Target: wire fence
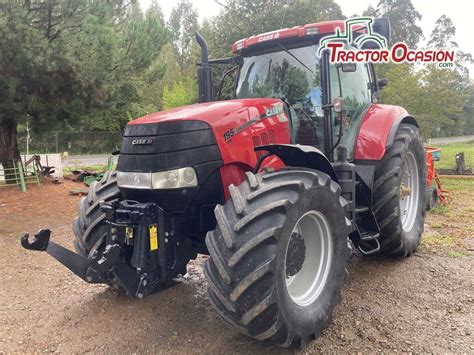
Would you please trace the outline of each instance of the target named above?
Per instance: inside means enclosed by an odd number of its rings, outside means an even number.
[[[36,133],[30,132],[29,138],[26,132],[18,132],[18,142],[21,154],[43,154],[67,152],[70,154],[107,154],[120,149],[122,140],[123,132],[97,131],[86,132],[81,130],[80,132],[60,132]]]

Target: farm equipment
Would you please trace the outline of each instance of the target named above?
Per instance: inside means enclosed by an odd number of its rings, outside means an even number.
[[[72,170],[72,181],[83,182],[86,186],[91,186],[94,182],[102,180],[103,177],[106,172],[113,170],[114,164],[113,155],[109,155],[107,161],[107,165],[102,172],[83,170]]]
[[[465,152],[459,152],[455,154],[455,167],[451,169],[438,169],[438,172],[443,175],[471,175],[473,174],[472,169],[471,167],[466,166],[465,156]]]
[[[445,205],[451,201],[451,197],[449,191],[443,189],[441,180],[437,171],[435,167],[435,161],[439,161],[442,149],[427,146],[425,147],[426,157],[426,169],[427,185],[426,196],[426,209],[430,210],[437,207],[441,204],[441,205]]]
[[[30,165],[33,167],[34,174],[38,175],[43,178],[44,177],[50,177],[55,171],[55,167],[53,166],[43,166],[41,163],[41,157],[38,155],[34,155],[24,162],[24,169],[27,170]]]
[[[467,167],[465,161],[465,156],[464,152],[460,152],[455,155],[456,167],[455,172],[456,170],[456,174],[461,175],[471,175],[472,173],[472,168]]]
[[[419,245],[424,222],[426,181],[425,154],[417,122],[402,107],[377,104],[379,85],[372,65],[363,63],[331,63],[327,50],[318,55],[320,38],[344,29],[345,21],[329,21],[270,32],[238,41],[232,47],[233,57],[209,60],[206,41],[196,34],[202,50],[198,70],[200,103],[152,114],[129,122],[125,131],[116,171],[106,173],[100,181],[92,184],[88,196],[81,199],[78,218],[73,221],[76,254],[50,241],[50,230],[41,230],[31,242],[26,234],[21,238],[24,248],[46,251],[87,282],[108,284],[124,289],[130,296],[140,298],[174,284],[173,280],[186,272],[186,264],[199,253],[210,255],[204,266],[210,301],[222,319],[241,333],[260,340],[268,340],[282,346],[305,343],[317,337],[328,322],[336,304],[340,302],[342,284],[347,275],[346,264],[353,245],[364,255],[410,256]],[[230,65],[236,76],[233,88],[234,99],[220,101],[213,97],[212,67],[216,65]],[[388,19],[376,19],[373,31],[388,34]],[[364,28],[355,28],[353,39],[364,33]],[[222,81],[216,92],[222,93]]]

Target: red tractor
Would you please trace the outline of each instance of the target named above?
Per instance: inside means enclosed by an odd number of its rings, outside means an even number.
[[[201,62],[198,69],[200,103],[152,114],[129,122],[125,131],[116,171],[107,173],[102,180],[91,186],[88,196],[80,200],[79,217],[73,221],[76,254],[49,240],[50,230],[41,230],[31,242],[25,233],[21,241],[24,248],[46,251],[87,282],[108,284],[122,288],[132,297],[140,298],[172,285],[176,277],[186,273],[186,264],[199,253],[210,255],[204,266],[210,301],[222,319],[241,333],[260,340],[268,340],[282,346],[304,344],[318,336],[329,321],[334,307],[340,302],[342,284],[347,275],[346,264],[353,247],[365,255],[409,256],[417,249],[423,229],[426,194],[425,155],[417,121],[401,107],[377,104],[377,97],[383,80],[377,82],[373,66],[365,63],[331,63],[327,51],[318,54],[320,38],[344,29],[344,21],[329,21],[270,32],[238,41],[234,44],[232,57],[208,61],[206,41],[197,33],[201,51]],[[237,72],[233,88],[234,99],[221,101],[213,99],[212,65],[234,65]],[[388,38],[389,25],[387,19],[376,19],[374,29]],[[352,36],[355,40],[364,31],[356,30]]]

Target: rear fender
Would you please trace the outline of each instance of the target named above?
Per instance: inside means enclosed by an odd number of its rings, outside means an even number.
[[[321,171],[329,175],[334,181],[338,182],[336,174],[330,162],[324,154],[324,153],[315,147],[303,145],[281,144],[274,144],[255,147],[255,151],[266,151],[275,155],[287,166],[302,167]]]
[[[418,128],[420,128],[415,118],[409,115],[407,115],[403,117],[399,117],[393,124],[390,130],[390,131],[385,147],[387,149],[393,144],[396,133],[400,124],[404,123],[408,124],[412,124]]]

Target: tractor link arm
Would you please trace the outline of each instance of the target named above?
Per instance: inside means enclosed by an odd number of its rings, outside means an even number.
[[[57,260],[82,279],[89,283],[100,283],[104,282],[105,278],[89,266],[88,260],[83,256],[75,253],[50,240],[51,232],[49,229],[41,229],[34,235],[34,239],[30,242],[28,233],[24,233],[21,238],[21,244],[26,250],[44,251]]]

